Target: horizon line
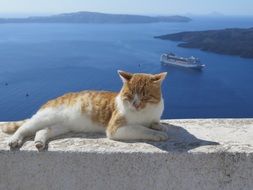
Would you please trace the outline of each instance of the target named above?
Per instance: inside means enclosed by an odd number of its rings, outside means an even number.
[[[57,12],[13,12],[2,12],[0,13],[0,17],[4,17],[8,18],[12,17],[15,18],[39,16],[50,16],[62,14],[66,14],[82,12],[98,13],[107,14],[111,14],[116,15],[120,14],[125,15],[130,15],[149,16],[176,16],[174,15],[181,16],[189,16],[187,17],[194,16],[216,17],[232,17],[236,16],[241,17],[252,17],[253,15],[253,14],[226,14],[218,12],[213,11],[208,13],[171,13],[167,14],[163,13],[140,13],[120,12],[114,12],[92,11],[79,10],[75,11]]]

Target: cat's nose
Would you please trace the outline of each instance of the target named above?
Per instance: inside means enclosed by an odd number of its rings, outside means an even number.
[[[140,107],[140,103],[136,102],[133,102],[133,106],[137,109],[141,108]]]

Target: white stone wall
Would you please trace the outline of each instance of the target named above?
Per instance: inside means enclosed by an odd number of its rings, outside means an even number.
[[[53,190],[82,190],[169,190],[253,190],[253,119],[209,119],[207,120],[167,120],[166,123],[169,123],[167,131],[170,137],[170,141],[157,143],[145,142],[133,142],[127,143],[108,140],[103,135],[71,134],[64,136],[50,142],[47,150],[43,152],[36,152],[32,141],[28,140],[20,150],[10,151],[6,144],[9,135],[0,133],[0,190],[44,190],[48,189]]]

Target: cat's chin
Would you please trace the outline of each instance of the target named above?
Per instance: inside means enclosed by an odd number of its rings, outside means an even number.
[[[140,110],[133,107],[129,107],[128,110],[134,112],[138,112]]]

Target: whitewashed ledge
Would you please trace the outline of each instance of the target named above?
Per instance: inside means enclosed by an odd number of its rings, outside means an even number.
[[[77,190],[81,189],[90,190],[181,190],[253,190],[253,119],[195,119],[193,120],[164,120],[163,122],[169,123],[167,131],[170,137],[170,141],[157,143],[143,142],[135,142],[127,143],[108,140],[102,135],[80,135],[72,134],[50,141],[47,151],[41,152],[37,152],[34,147],[33,142],[28,140],[20,150],[10,151],[7,145],[8,135],[0,133],[0,190],[43,190],[47,189],[54,190]]]

